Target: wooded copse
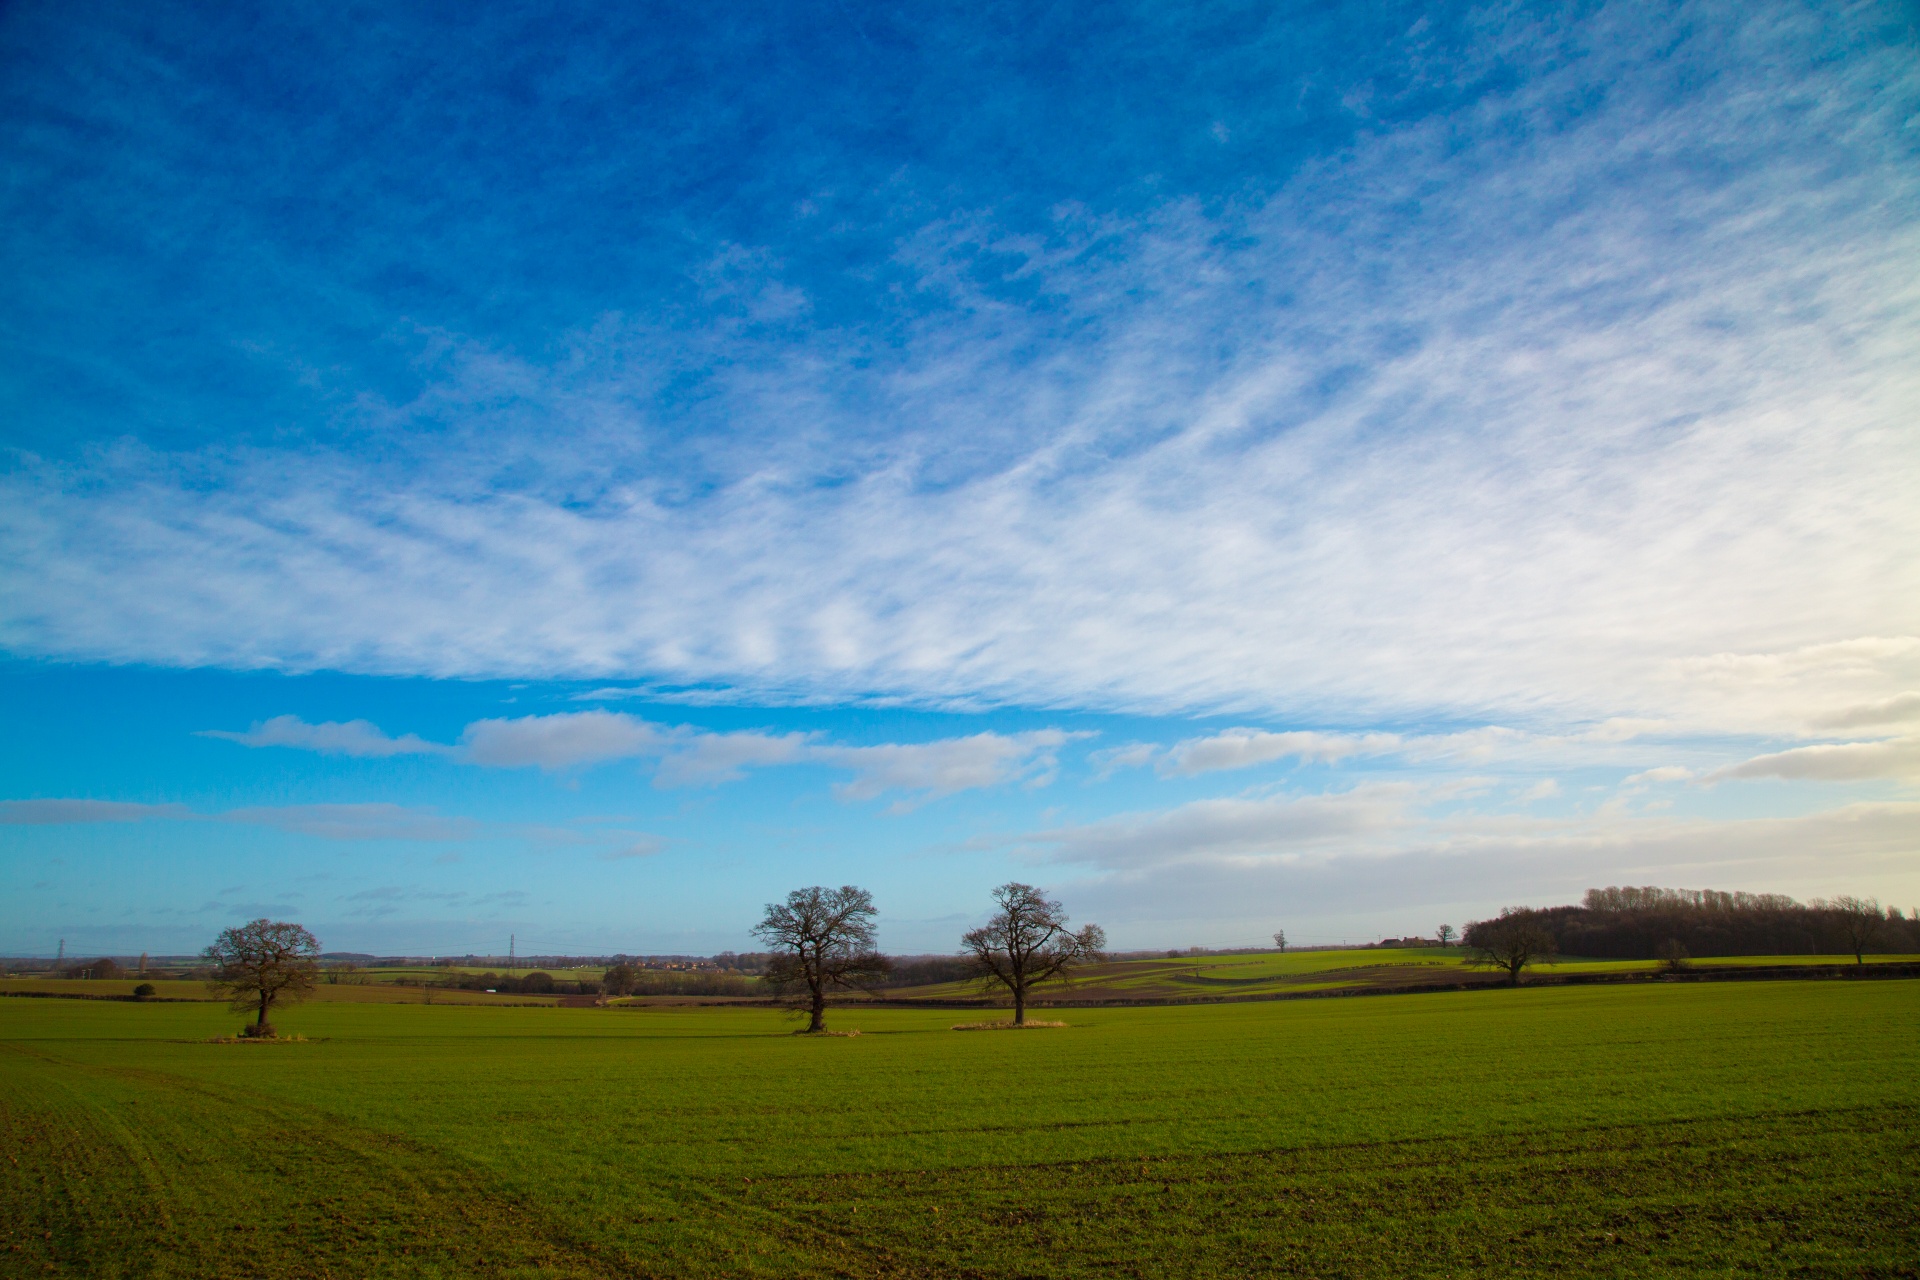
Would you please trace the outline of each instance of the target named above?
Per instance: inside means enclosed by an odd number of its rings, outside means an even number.
[[[1588,890],[1581,905],[1511,909],[1496,919],[1471,923],[1461,937],[1468,947],[1480,947],[1493,932],[1524,922],[1550,934],[1557,955],[1599,959],[1659,960],[1663,947],[1672,942],[1694,957],[1766,955],[1832,955],[1860,959],[1869,954],[1920,954],[1920,920],[1895,908],[1882,908],[1876,900],[1845,896],[1802,903],[1786,895],[1626,886]]]

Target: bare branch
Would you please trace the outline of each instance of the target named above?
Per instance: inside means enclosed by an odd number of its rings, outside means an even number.
[[[784,903],[769,903],[762,921],[752,929],[776,953],[762,978],[774,990],[805,990],[804,1002],[810,1016],[808,1031],[823,1031],[825,1004],[832,989],[869,988],[891,971],[891,961],[876,952],[873,918],[877,913],[869,891],[850,885],[835,890],[820,885],[792,891]]]
[[[993,891],[999,910],[986,925],[966,932],[961,945],[977,976],[986,984],[1005,986],[1013,997],[1016,1024],[1023,1024],[1029,992],[1037,984],[1057,976],[1070,979],[1071,971],[1082,963],[1100,960],[1106,943],[1104,932],[1096,925],[1088,925],[1076,933],[1070,930],[1060,902],[1048,900],[1035,887],[1013,881]]]

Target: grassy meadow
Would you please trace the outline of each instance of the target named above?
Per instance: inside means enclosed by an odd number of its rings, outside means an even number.
[[[846,1008],[831,1021],[860,1037],[796,1038],[781,1013],[762,1008],[604,1009],[312,1002],[275,1019],[298,1043],[211,1044],[240,1021],[218,1004],[0,999],[0,1276],[1618,1276],[1914,1276],[1920,1248],[1920,982],[1690,983],[1463,991],[1384,999],[1068,1010],[1066,1029],[980,1035],[952,1032],[953,1010]]]

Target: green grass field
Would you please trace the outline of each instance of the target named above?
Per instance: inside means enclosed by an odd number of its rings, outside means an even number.
[[[0,999],[0,1275],[169,1276],[1671,1276],[1915,1276],[1920,1237],[1920,982],[1871,980],[1495,990],[1372,999],[1071,1011],[1069,1028],[992,1036],[952,1032],[952,1011],[849,1008],[833,1020],[859,1038],[795,1038],[779,1013],[762,1009],[619,1010],[309,1003],[276,1019],[305,1043],[207,1044],[240,1020],[218,1005]]]

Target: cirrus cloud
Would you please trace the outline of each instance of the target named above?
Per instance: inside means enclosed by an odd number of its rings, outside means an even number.
[[[1288,757],[1302,761],[1332,763],[1355,756],[1384,754],[1398,749],[1403,742],[1398,735],[1387,733],[1346,734],[1311,731],[1270,732],[1247,728],[1233,728],[1207,737],[1182,740],[1167,750],[1156,765],[1162,776],[1188,777],[1207,772],[1240,769]]]

